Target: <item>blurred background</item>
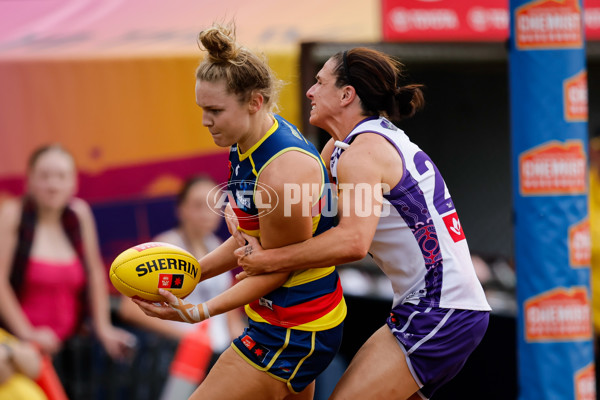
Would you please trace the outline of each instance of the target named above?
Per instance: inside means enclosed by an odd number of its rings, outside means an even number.
[[[195,69],[200,57],[195,35],[215,21],[236,23],[238,41],[265,54],[278,77],[286,82],[279,102],[280,114],[295,124],[320,149],[329,135],[307,124],[309,104],[304,95],[323,63],[335,52],[362,45],[378,48],[399,58],[407,67],[407,81],[425,84],[426,110],[399,126],[432,158],[446,179],[462,221],[476,265],[494,311],[488,334],[459,377],[438,394],[437,398],[456,398],[467,381],[475,398],[516,399],[515,288],[512,254],[510,142],[508,90],[508,0],[329,0],[279,1],[205,0],[0,0],[0,200],[22,194],[26,161],[32,150],[43,144],[60,142],[74,154],[79,171],[79,195],[91,204],[96,219],[102,252],[107,269],[115,256],[129,246],[149,239],[176,224],[174,196],[185,179],[193,174],[209,174],[217,183],[227,181],[227,149],[217,148],[201,122],[201,112],[194,100]],[[362,342],[382,323],[391,304],[391,287],[369,260],[340,267],[350,312],[340,357],[327,379],[334,380]],[[136,368],[125,365],[114,366],[93,351],[93,343],[82,341],[81,363],[92,368],[80,381],[95,389],[94,398],[120,398],[125,392],[128,399],[155,398],[161,382],[160,354],[151,352],[160,342],[150,340],[145,357]],[[600,75],[600,0],[585,0],[585,21],[589,98],[589,129],[600,126],[596,110],[600,105]]]

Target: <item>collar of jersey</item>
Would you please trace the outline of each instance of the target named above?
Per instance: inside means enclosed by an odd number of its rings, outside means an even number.
[[[357,132],[357,128],[364,123],[368,122],[369,121],[379,119],[383,117],[377,116],[371,116],[365,118],[357,123],[351,131],[346,137],[343,141],[343,142],[348,144],[353,140],[355,140],[351,137],[354,136]],[[365,132],[361,132],[359,133],[363,133]]]
[[[263,137],[248,150],[244,153],[240,152],[239,146],[237,146],[238,155],[241,162],[242,161],[244,160],[248,157],[271,135],[278,129],[278,123],[277,119],[273,117],[274,122],[270,129],[269,129]]]

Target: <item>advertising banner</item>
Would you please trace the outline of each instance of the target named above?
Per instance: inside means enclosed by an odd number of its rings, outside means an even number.
[[[504,41],[508,39],[509,19],[508,0],[382,0],[382,28],[384,41]],[[600,40],[600,0],[585,0],[584,25],[587,40]],[[528,20],[524,18],[524,24],[523,28],[527,28],[527,24],[535,24],[538,20],[534,17]],[[552,3],[561,4],[567,0],[553,0]],[[561,35],[565,32],[553,31],[554,35]],[[541,36],[530,40],[544,40]],[[560,40],[569,40],[566,37]],[[538,37],[541,32],[537,31]]]
[[[582,0],[510,0],[510,30],[509,67],[515,244],[515,263],[517,271],[518,329],[517,333],[519,384],[519,398],[523,400],[556,399],[595,400],[594,359],[590,305],[590,229],[587,204],[587,79]]]

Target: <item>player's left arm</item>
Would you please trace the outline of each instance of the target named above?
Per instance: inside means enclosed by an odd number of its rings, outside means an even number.
[[[295,151],[290,151],[276,158],[261,174],[255,198],[265,204],[268,198],[279,200],[270,204],[272,211],[263,213],[259,218],[261,242],[265,249],[275,248],[302,241],[312,236],[312,226],[311,207],[314,195],[309,189],[322,187],[322,173],[319,163],[308,155]],[[175,310],[134,300],[148,315],[168,319],[190,322],[198,322],[211,316],[217,315],[242,306],[267,294],[280,286],[288,279],[289,271],[257,276],[243,280],[219,295],[200,305],[189,304],[166,291],[159,291]],[[305,190],[306,198],[291,204],[288,200],[291,188],[301,191],[302,185],[307,185]]]
[[[205,280],[229,271],[237,266],[237,259],[233,253],[240,246],[235,237],[231,236],[215,249],[198,260],[201,268],[201,281]]]

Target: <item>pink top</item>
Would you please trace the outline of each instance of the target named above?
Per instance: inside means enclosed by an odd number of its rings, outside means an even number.
[[[72,335],[77,327],[80,312],[82,308],[81,295],[86,285],[86,276],[83,265],[77,257],[67,262],[47,261],[36,259],[30,259],[25,276],[20,305],[34,327],[48,326],[55,332],[60,339],[64,340]]]

